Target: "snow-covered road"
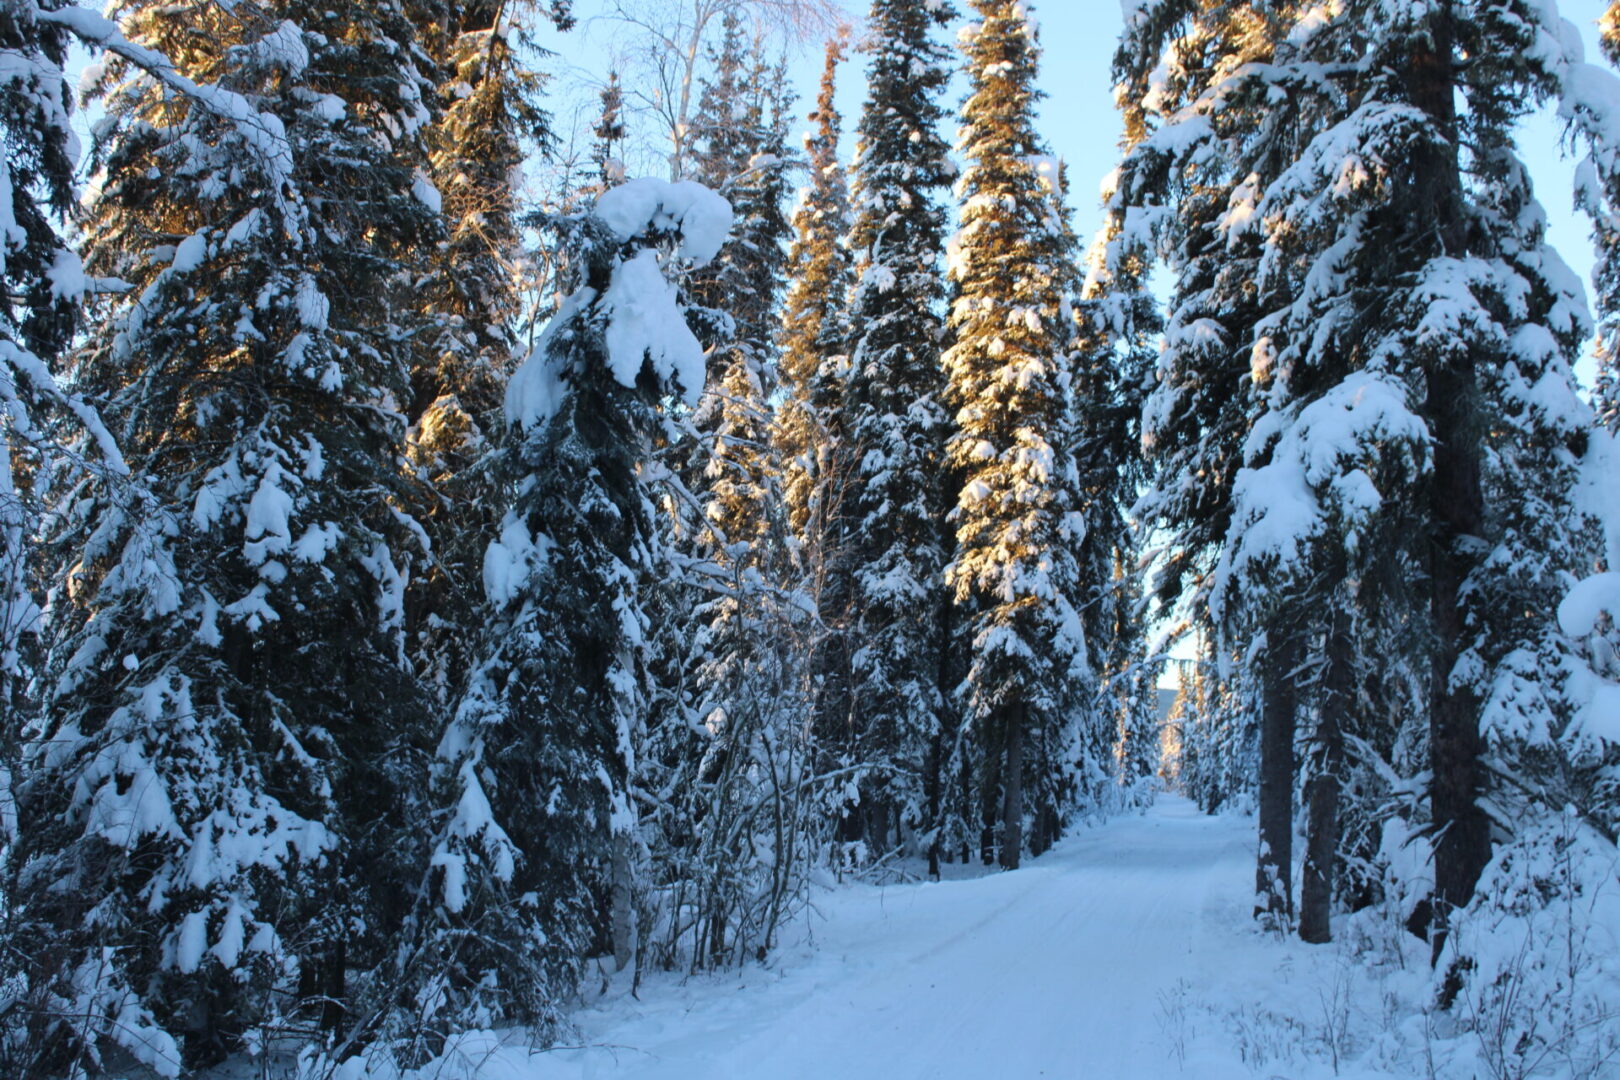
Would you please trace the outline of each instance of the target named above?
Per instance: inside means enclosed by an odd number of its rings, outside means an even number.
[[[582,1049],[555,1049],[518,1063],[510,1048],[482,1072],[488,1080],[618,1077],[666,1080],[752,1078],[787,1080],[1084,1077],[1088,1080],[1150,1080],[1163,1076],[1211,1075],[1177,1054],[1177,986],[1195,986],[1256,947],[1246,916],[1252,880],[1252,823],[1202,815],[1187,801],[1167,796],[1144,815],[1131,815],[1076,834],[1020,871],[941,883],[843,889],[822,895],[813,948],[788,951],[773,968],[679,982],[654,980],[637,1001],[616,995],[581,1015]]]

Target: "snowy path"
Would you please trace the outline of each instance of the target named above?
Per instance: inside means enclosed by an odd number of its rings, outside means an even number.
[[[531,1057],[509,1075],[529,1080],[608,1077],[801,1080],[1068,1077],[1127,1080],[1210,1074],[1172,1054],[1162,996],[1184,980],[1196,986],[1256,947],[1246,917],[1252,870],[1252,823],[1208,818],[1183,799],[1167,797],[1148,812],[1082,831],[1017,872],[943,883],[840,890],[824,900],[814,948],[786,955],[776,971],[751,970],[725,978],[656,982],[644,989],[642,1002],[621,998],[588,1010],[580,1019],[587,1049],[557,1050]],[[517,1062],[504,1061],[486,1077],[505,1080]]]

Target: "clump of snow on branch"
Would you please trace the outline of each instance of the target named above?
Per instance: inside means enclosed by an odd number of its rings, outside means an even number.
[[[672,278],[669,257],[699,268],[714,258],[730,233],[733,209],[724,198],[698,183],[642,178],[614,187],[599,197],[592,215],[619,244],[605,290],[583,285],[564,300],[531,354],[513,375],[507,388],[505,414],[510,425],[529,429],[547,421],[561,406],[566,379],[550,360],[559,334],[573,332],[579,320],[600,321],[610,369],[618,383],[631,388],[646,365],[660,381],[676,384],[688,404],[695,406],[704,386],[705,351],[686,321],[678,281]]]
[[[622,244],[641,236],[652,238],[665,235],[677,238],[676,254],[702,267],[716,256],[729,235],[732,224],[732,209],[728,201],[703,185],[692,181],[666,182],[652,177],[629,181],[604,193],[597,201],[594,212]]]

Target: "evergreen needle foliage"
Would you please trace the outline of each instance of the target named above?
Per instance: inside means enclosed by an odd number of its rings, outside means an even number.
[[[635,997],[646,979],[764,963],[812,930],[815,892],[851,875],[882,883],[1039,858],[1079,821],[1140,808],[1171,787],[1209,813],[1256,811],[1254,915],[1272,932],[1348,942],[1345,964],[1428,957],[1421,1019],[1390,995],[1378,1053],[1397,1061],[1421,1021],[1431,1075],[1466,1059],[1484,1076],[1601,1075],[1613,1056],[1612,929],[1620,787],[1620,77],[1620,1],[1602,19],[1596,64],[1549,0],[1130,0],[1112,75],[1125,133],[1095,242],[1083,252],[1070,217],[1069,174],[1038,127],[1043,39],[1027,0],[873,0],[860,37],[836,31],[799,151],[790,48],[836,25],[830,0],[301,0],[118,0],[104,17],[64,0],[0,0],[0,1075],[55,1080],[234,1075],[245,1067],[306,1080],[417,1080],[473,1068],[515,1041],[566,1042],[581,1002]],[[1596,313],[1555,252],[1517,137],[1541,105],[1557,106],[1597,246]],[[627,65],[591,83],[573,133],[561,79],[576,17],[615,26]],[[852,160],[841,160],[837,84],[852,49],[866,76]],[[1333,1066],[1351,1052],[1351,972],[1322,999]],[[80,80],[93,123],[82,170],[66,73],[75,41],[96,54]],[[953,161],[944,96],[957,73],[965,85]],[[1272,1052],[1255,1010],[1237,1017],[1246,1051]],[[1160,999],[1183,1055],[1186,987]],[[1571,367],[1595,336],[1598,378],[1587,394]],[[1158,685],[1179,641],[1179,690]]]

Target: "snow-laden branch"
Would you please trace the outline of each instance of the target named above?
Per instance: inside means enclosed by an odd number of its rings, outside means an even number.
[[[33,16],[41,22],[65,28],[86,45],[106,51],[135,66],[156,82],[232,125],[247,145],[253,148],[280,198],[280,186],[291,179],[295,159],[283,124],[280,118],[259,112],[245,96],[215,85],[200,84],[180,73],[166,56],[155,50],[130,41],[114,21],[81,7],[70,5],[53,11],[36,8]],[[299,33],[291,23],[284,23],[273,33],[283,38]]]

